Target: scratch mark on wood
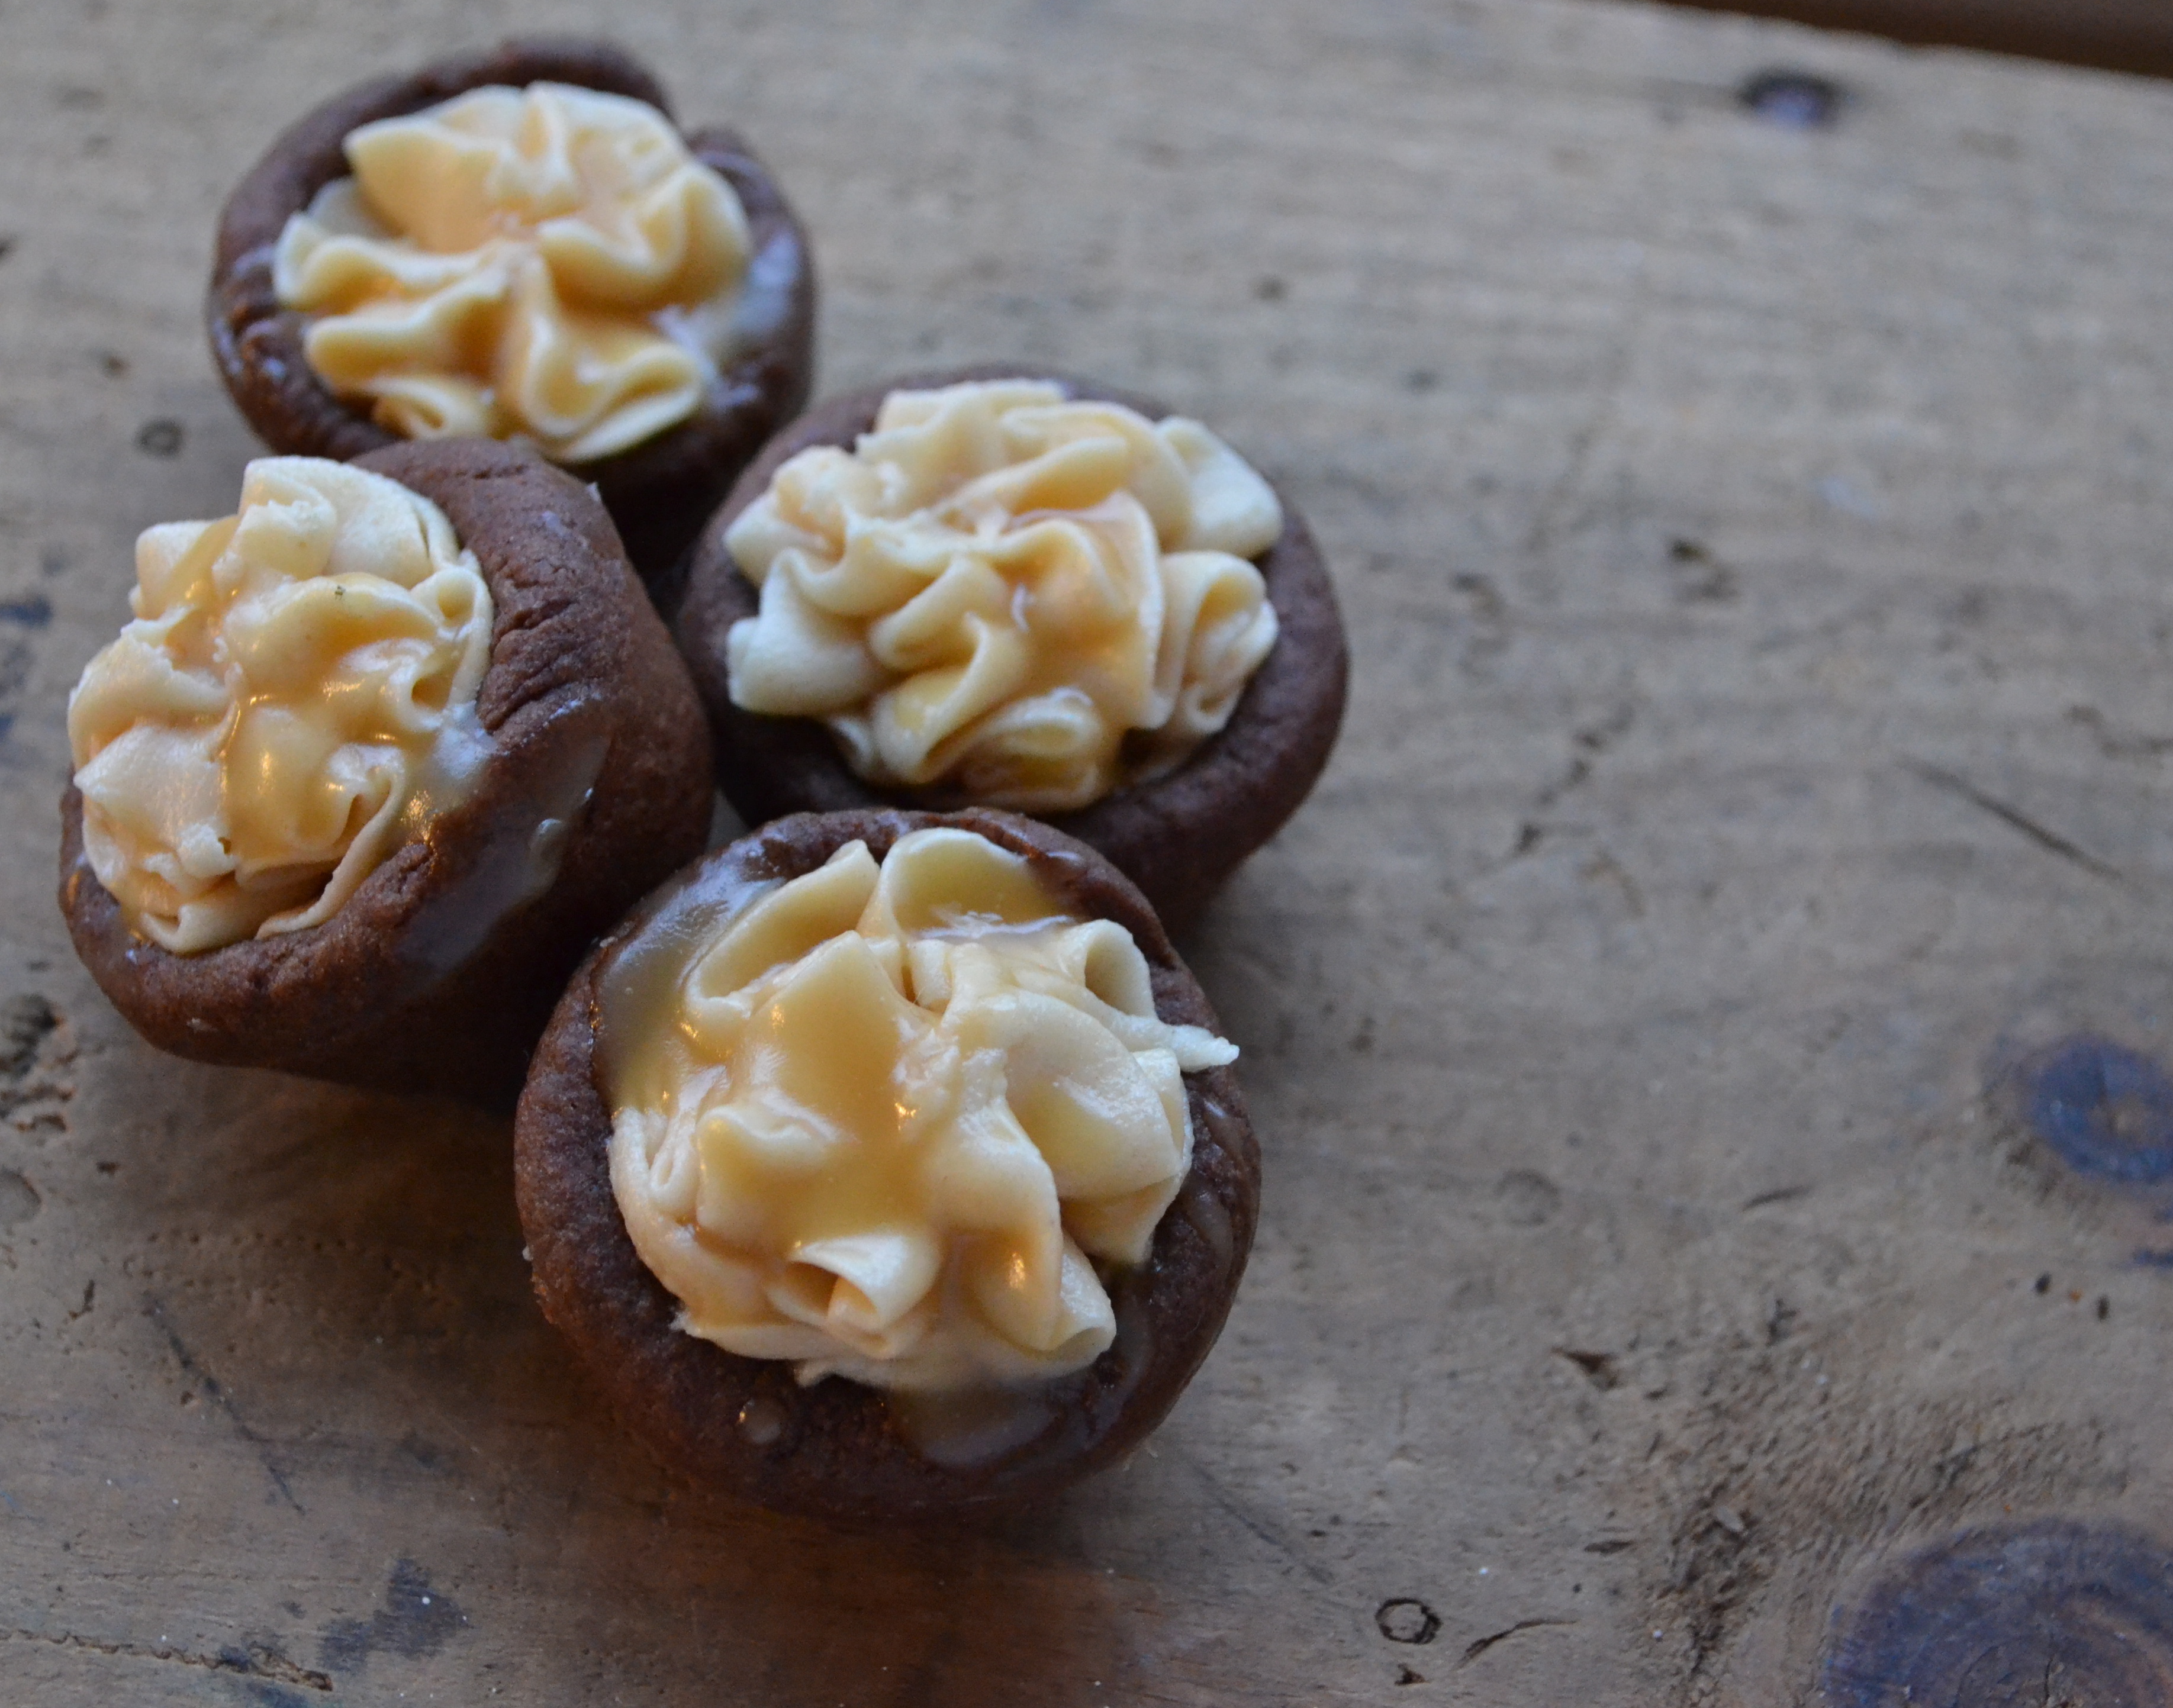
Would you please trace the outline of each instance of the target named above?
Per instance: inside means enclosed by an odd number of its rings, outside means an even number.
[[[1333,1573],[1303,1554],[1275,1528],[1252,1513],[1198,1462],[1188,1458],[1185,1462],[1217,1506],[1249,1533],[1270,1546],[1317,1582],[1325,1584],[1333,1581]]]
[[[1566,795],[1590,779],[1594,762],[1620,737],[1629,730],[1635,720],[1636,707],[1631,701],[1621,701],[1601,722],[1576,729],[1572,735],[1572,756],[1561,775],[1542,789],[1534,798],[1534,808],[1543,811],[1554,806]]]
[[[1999,820],[2048,851],[2098,876],[2116,883],[2125,883],[2124,875],[2062,834],[2038,822],[2019,809],[1988,794],[1955,773],[1922,760],[1907,757],[1902,762],[1906,768],[1923,781],[1973,806]]]
[[[161,1332],[185,1374],[196,1382],[226,1415],[238,1436],[255,1450],[281,1498],[299,1515],[305,1511],[275,1459],[271,1444],[248,1425],[220,1383],[202,1366],[167,1318],[162,1301],[154,1297],[147,1302],[147,1313]]]
[[[265,1645],[253,1644],[247,1648],[229,1647],[210,1655],[175,1649],[164,1645],[143,1645],[95,1639],[71,1632],[42,1632],[14,1629],[0,1630],[0,1641],[29,1641],[119,1658],[159,1662],[218,1672],[228,1672],[328,1693],[334,1689],[333,1679],[323,1672],[301,1667]]]
[[[2116,732],[2095,708],[2080,705],[2069,708],[2068,719],[2089,730],[2102,756],[2110,759],[2158,759],[2173,752],[2173,737]]]
[[[1808,1195],[1813,1188],[1808,1184],[1797,1184],[1774,1188],[1757,1193],[1744,1201],[1741,1208],[1746,1212],[1772,1204],[1795,1200]]]
[[[1569,1626],[1577,1623],[1572,1619],[1540,1618],[1521,1620],[1507,1628],[1476,1640],[1466,1647],[1459,1662],[1459,1666],[1467,1665],[1490,1648],[1510,1637],[1527,1630],[1541,1628]]]
[[[1563,466],[1542,493],[1523,543],[1526,559],[1541,559],[1551,550],[1564,514],[1584,477],[1595,446],[1616,423],[1647,315],[1650,275],[1641,257],[1622,316],[1620,331],[1607,354],[1607,372],[1595,388],[1597,399],[1586,418],[1571,434]]]

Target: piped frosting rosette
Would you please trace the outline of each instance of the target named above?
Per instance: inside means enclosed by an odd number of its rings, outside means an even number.
[[[235,516],[154,526],[138,539],[132,622],[88,664],[69,703],[68,729],[90,865],[137,931],[177,954],[322,924],[383,859],[466,794],[488,745],[474,707],[488,660],[493,604],[476,560],[435,504],[384,476],[314,458],[272,458],[249,464]]]
[[[337,396],[369,401],[379,423],[408,438],[526,434],[554,461],[579,465],[625,450],[693,415],[731,338],[731,310],[748,261],[748,223],[731,185],[695,158],[662,113],[628,96],[542,82],[520,89],[486,85],[427,110],[359,127],[344,139],[353,176],[332,180],[281,233],[273,277],[280,303],[308,317],[304,347],[310,365]]]
[[[1070,401],[1048,383],[998,380],[891,394],[854,450],[818,445],[792,457],[726,533],[726,548],[760,593],[759,614],[733,624],[726,644],[731,699],[750,712],[821,719],[856,773],[877,785],[952,790],[972,800],[1038,812],[1068,811],[1170,768],[1227,723],[1251,675],[1275,643],[1277,619],[1253,563],[1280,535],[1282,510],[1268,483],[1204,425],[1180,417],[1154,423],[1114,402]]]
[[[740,1355],[792,1361],[803,1383],[835,1374],[884,1388],[930,1391],[1042,1380],[1083,1367],[1110,1344],[1116,1323],[1097,1266],[1140,1263],[1189,1165],[1191,1135],[1184,1073],[1234,1060],[1236,1049],[1205,1030],[1157,1018],[1146,961],[1122,925],[1067,916],[1020,857],[968,831],[943,827],[904,835],[880,864],[855,840],[814,871],[769,890],[683,954],[683,969],[647,999],[638,972],[599,1007],[614,1120],[611,1178],[635,1250],[682,1305],[679,1327]]]

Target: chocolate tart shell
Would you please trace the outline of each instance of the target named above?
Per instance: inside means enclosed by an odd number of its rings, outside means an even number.
[[[881,1391],[838,1377],[802,1388],[787,1363],[741,1357],[675,1328],[679,1303],[637,1256],[608,1173],[612,1113],[599,1080],[596,1008],[601,983],[617,954],[685,884],[790,878],[815,870],[848,842],[861,839],[879,859],[906,832],[938,825],[962,826],[1027,857],[1046,883],[1084,916],[1115,919],[1131,932],[1151,966],[1157,1010],[1166,1021],[1216,1027],[1213,1010],[1138,890],[1096,852],[1038,822],[979,808],[946,816],[888,808],[785,817],[706,858],[606,940],[574,978],[537,1049],[515,1125],[515,1192],[543,1313],[567,1336],[622,1418],[672,1468],[771,1509],[844,1519],[906,1520],[1040,1498],[1125,1455],[1161,1420],[1206,1355],[1225,1322],[1258,1220],[1259,1150],[1231,1068],[1186,1075],[1194,1148],[1188,1177],[1156,1230],[1148,1261],[1108,1280],[1118,1324],[1115,1342],[1090,1366],[1048,1384],[1030,1400],[1038,1429],[1006,1452],[968,1464],[937,1463],[913,1444]]]
[[[123,1017],[156,1047],[202,1062],[276,1069],[375,1089],[445,1092],[504,1107],[517,1096],[531,1049],[569,975],[600,932],[705,845],[713,798],[706,732],[682,665],[627,562],[609,517],[581,483],[524,448],[473,439],[401,444],[358,460],[439,504],[479,563],[494,604],[491,652],[477,709],[494,748],[473,793],[379,865],[323,924],[181,956],[135,935],[84,854],[80,792],[64,794],[59,898],[78,954]]]
[[[213,358],[236,404],[259,436],[277,452],[348,460],[403,440],[371,419],[368,401],[343,402],[319,380],[304,355],[304,316],[280,306],[273,284],[272,259],[283,225],[328,182],[348,174],[342,142],[359,125],[426,108],[477,86],[556,81],[635,98],[672,116],[662,86],[627,53],[607,43],[568,38],[510,39],[494,49],[438,60],[409,74],[376,78],[332,98],[289,127],[231,193],[221,216],[206,315]],[[766,170],[733,130],[713,127],[686,136],[693,154],[726,179],[741,197],[751,229],[749,276],[775,293],[779,310],[771,326],[722,367],[695,416],[627,450],[574,467],[579,479],[595,483],[641,577],[668,600],[680,560],[732,480],[767,439],[804,406],[812,379],[816,285],[807,236]]]
[[[1294,814],[1323,770],[1340,727],[1347,691],[1348,653],[1330,579],[1310,529],[1280,489],[1286,522],[1281,536],[1256,559],[1280,624],[1278,642],[1248,683],[1228,725],[1169,773],[1119,789],[1081,811],[1048,815],[1046,822],[1101,850],[1140,886],[1171,929],[1184,929],[1233,870]],[[949,811],[971,804],[957,790],[882,790],[855,775],[819,720],[751,714],[730,698],[725,644],[733,622],[757,614],[759,592],[740,572],[725,546],[725,531],[791,455],[816,445],[849,446],[871,425],[890,391],[1006,378],[1051,381],[1071,397],[1120,402],[1155,420],[1174,412],[1155,400],[1036,367],[990,364],[910,376],[824,401],[774,439],[741,477],[695,546],[675,630],[712,722],[720,786],[736,811],[750,824],[790,813],[893,805]]]

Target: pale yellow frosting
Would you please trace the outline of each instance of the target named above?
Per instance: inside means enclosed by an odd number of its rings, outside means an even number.
[[[693,414],[731,338],[731,307],[748,264],[749,234],[742,206],[729,182],[692,156],[674,127],[657,110],[628,97],[542,82],[523,88],[481,87],[427,110],[359,127],[343,142],[353,176],[332,181],[284,226],[274,258],[278,300],[309,317],[304,346],[310,365],[337,396],[372,401],[378,423],[407,437],[525,434],[559,462],[588,462],[628,448]]]
[[[238,515],[219,520],[154,525],[138,538],[132,621],[88,664],[69,701],[68,729],[89,861],[135,930],[174,952],[190,953],[315,925],[328,919],[381,860],[466,793],[487,744],[474,709],[488,656],[493,606],[476,561],[436,504],[389,478],[327,460],[273,457],[247,466]]]
[[[813,447],[791,458],[727,532],[727,549],[761,592],[759,615],[733,624],[726,643],[733,703],[757,713],[821,719],[859,776],[886,786],[952,785],[975,800],[1034,811],[1070,811],[1173,765],[1224,725],[1278,632],[1254,558],[1281,533],[1281,509],[1264,479],[1203,425],[1178,417],[1155,423],[1119,404],[1066,401],[1054,385],[1005,380],[891,394],[856,448]]]
[[[1122,925],[1068,916],[1022,858],[966,830],[941,828],[902,837],[880,865],[856,840],[817,871],[768,889],[716,929],[650,928],[674,946],[661,966],[607,989],[601,1016],[614,1124],[610,1168],[616,1196],[639,1255],[682,1303],[679,1328],[742,1355],[793,1361],[803,1383],[835,1374],[888,1389],[941,1392],[1050,1377],[1084,1366],[1111,1344],[1115,1317],[1097,1266],[1139,1264],[1189,1164],[1191,1135],[1183,1072],[1233,1060],[1236,1048],[1200,1027],[1167,1025],[1156,1016],[1146,961]]]

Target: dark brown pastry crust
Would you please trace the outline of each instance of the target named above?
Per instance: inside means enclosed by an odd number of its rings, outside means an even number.
[[[639,1259],[625,1227],[609,1178],[610,1110],[597,1080],[596,1005],[601,978],[679,884],[674,884],[605,941],[575,977],[538,1048],[515,1127],[515,1191],[544,1314],[569,1339],[624,1420],[675,1467],[769,1508],[837,1517],[896,1519],[1018,1502],[1045,1495],[1125,1455],[1162,1418],[1219,1334],[1244,1265],[1257,1221],[1259,1155],[1233,1071],[1226,1067],[1185,1075],[1195,1144],[1189,1174],[1157,1229],[1148,1262],[1111,1280],[1118,1338],[1096,1363],[1044,1390],[1049,1421],[1035,1437],[991,1462],[957,1468],[925,1459],[898,1430],[880,1392],[836,1377],[803,1389],[785,1363],[740,1357],[674,1328],[678,1302]],[[1046,882],[1086,916],[1116,919],[1131,932],[1151,965],[1157,1010],[1165,1021],[1216,1027],[1215,1014],[1140,893],[1103,857],[1046,826],[1016,815],[977,809],[950,816],[881,809],[783,818],[707,858],[682,884],[725,863],[745,878],[790,877],[812,870],[855,838],[880,859],[901,834],[935,824],[959,824],[1027,856]],[[738,1421],[750,1404],[776,1431],[766,1444],[753,1441]]]
[[[1347,689],[1347,649],[1330,579],[1308,526],[1281,493],[1285,518],[1283,534],[1256,562],[1279,621],[1279,641],[1247,687],[1228,725],[1170,773],[1116,792],[1081,811],[1049,816],[1047,822],[1103,851],[1140,886],[1172,929],[1183,929],[1233,870],[1294,814],[1325,765],[1340,724]],[[824,401],[774,439],[744,472],[695,546],[676,632],[712,721],[721,787],[736,810],[751,824],[795,811],[839,810],[887,804],[947,811],[969,804],[954,791],[885,791],[855,775],[819,721],[749,714],[731,702],[725,642],[732,622],[757,613],[758,595],[725,549],[725,532],[790,456],[814,445],[849,445],[869,428],[890,391],[1011,377],[1049,380],[1073,397],[1120,402],[1155,420],[1173,412],[1157,401],[1035,367],[992,364],[907,377]]]
[[[275,451],[347,460],[402,441],[370,419],[368,404],[342,402],[318,380],[304,355],[302,316],[279,306],[272,280],[273,252],[288,216],[303,210],[322,186],[348,173],[342,142],[359,125],[424,108],[478,86],[558,81],[639,99],[671,117],[665,91],[644,67],[607,42],[535,36],[510,40],[491,50],[441,59],[407,75],[382,78],[356,86],[315,109],[284,132],[231,194],[221,218],[206,314],[213,358],[235,402],[255,430]],[[727,179],[740,197],[750,224],[752,275],[788,281],[785,313],[774,331],[722,369],[696,416],[652,439],[577,468],[579,478],[596,483],[636,569],[651,586],[666,585],[710,510],[761,444],[804,406],[812,379],[816,285],[807,237],[766,170],[732,130],[710,127],[687,136],[693,154]]]
[[[478,562],[494,603],[492,648],[477,710],[496,748],[473,795],[381,864],[323,925],[182,956],[135,935],[83,854],[81,795],[72,785],[64,795],[60,898],[78,952],[116,1007],[152,1043],[177,1054],[215,1064],[267,1067],[382,1090],[444,1091],[503,1107],[517,1095],[531,1048],[571,972],[599,933],[705,845],[713,798],[706,734],[684,669],[624,558],[609,518],[581,483],[526,449],[477,439],[398,445],[358,461],[437,502]],[[533,850],[545,818],[566,825],[555,873]]]

